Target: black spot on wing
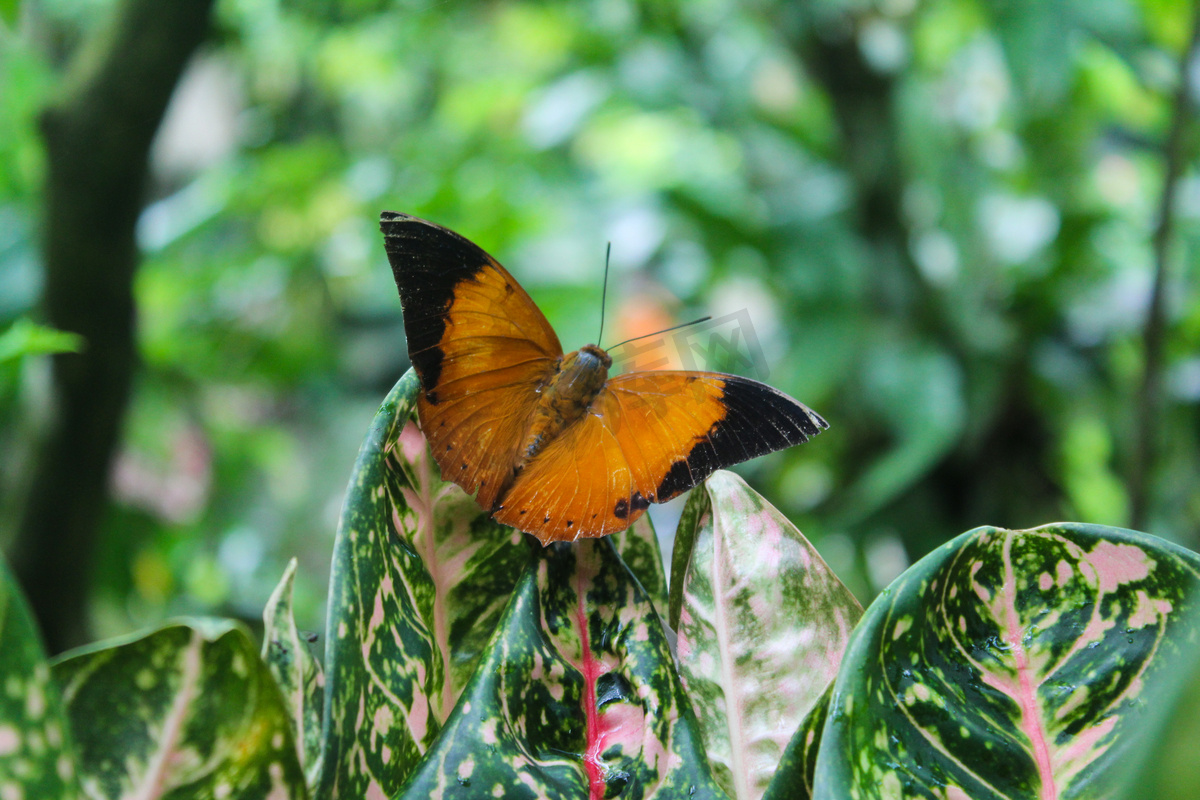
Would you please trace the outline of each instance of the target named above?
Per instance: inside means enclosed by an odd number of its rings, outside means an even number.
[[[621,498],[615,503],[613,515],[619,519],[623,519],[627,518],[629,510],[629,500],[626,498]]]
[[[384,237],[386,250],[402,304],[409,355],[429,402],[437,404],[436,388],[440,376],[443,354],[439,346],[446,327],[446,316],[457,284],[478,274],[488,263],[488,256],[482,249],[455,233],[425,220],[396,212],[384,211],[380,218],[380,227]]]
[[[705,436],[697,440],[687,456],[674,462],[657,489],[657,502],[663,502],[698,484],[717,470],[806,441],[829,426],[825,420],[802,404],[779,391],[759,382],[733,376],[724,376],[722,399],[727,414],[712,426]]]

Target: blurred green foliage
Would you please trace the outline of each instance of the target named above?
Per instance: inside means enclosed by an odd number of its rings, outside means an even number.
[[[78,335],[49,328],[32,322],[24,317],[12,323],[4,332],[0,333],[0,365],[7,365],[19,361],[25,357],[62,352],[76,352],[82,349],[83,341]]]
[[[334,526],[355,451],[380,400],[407,365],[400,309],[375,222],[383,208],[419,214],[460,232],[497,256],[535,297],[569,350],[590,341],[598,327],[604,243],[612,241],[609,342],[637,327],[620,321],[648,301],[673,321],[748,310],[774,385],[816,408],[833,426],[810,444],[764,458],[742,470],[819,545],[836,571],[865,599],[927,549],[976,524],[1025,527],[1060,519],[1125,525],[1141,343],[1164,161],[1162,150],[1191,9],[1183,0],[1007,0],[830,0],[801,4],[770,0],[387,2],[380,0],[221,0],[217,36],[185,77],[156,145],[153,184],[138,235],[146,257],[137,279],[142,367],[116,467],[94,610],[99,633],[122,631],[172,612],[210,610],[255,618],[290,555],[301,557],[296,599],[300,623],[319,628]],[[35,116],[55,91],[64,60],[107,16],[114,0],[25,0],[0,23],[0,331],[38,312],[40,182],[46,171]],[[1149,531],[1196,548],[1200,519],[1200,304],[1195,303],[1200,177],[1191,159],[1180,181],[1169,300],[1168,399],[1160,420]],[[46,398],[44,359],[26,356],[0,400],[4,526],[9,527],[24,481],[24,456]]]

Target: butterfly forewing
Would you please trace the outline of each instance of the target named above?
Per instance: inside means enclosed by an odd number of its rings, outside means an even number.
[[[659,477],[653,502],[666,501],[695,486],[717,470],[806,441],[829,426],[825,420],[805,405],[761,382],[721,373],[681,372],[677,373],[633,373],[613,378],[608,388],[614,391],[627,390],[639,395],[655,396],[649,386],[660,385],[659,397],[667,430],[683,427],[693,435],[680,452],[673,453],[671,462],[660,456],[648,468],[649,473]],[[695,433],[709,416],[716,418],[706,431]],[[623,445],[629,436],[635,436],[638,426],[634,426],[621,438]],[[642,414],[648,426],[651,414]]]
[[[470,493],[477,492],[481,506],[490,508],[509,476],[541,387],[555,369],[562,350],[556,335],[532,300],[506,270],[476,245],[444,228],[408,215],[385,212],[380,219],[387,252],[401,297],[410,357],[423,387],[418,400],[418,416],[445,479],[454,481]]]

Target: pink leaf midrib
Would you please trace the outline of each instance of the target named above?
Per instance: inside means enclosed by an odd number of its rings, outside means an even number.
[[[583,761],[589,784],[589,800],[604,800],[606,784],[600,750],[601,745],[599,711],[596,705],[596,682],[603,671],[602,666],[592,655],[586,605],[586,581],[580,574],[576,581],[577,602],[576,619],[581,645],[581,669],[584,684],[582,702],[586,722]]]
[[[1011,547],[1014,536],[1010,533],[1005,539],[1003,554],[1005,576],[1001,591],[1004,597],[1004,639],[1010,645],[1018,680],[1015,689],[1015,697],[1021,709],[1021,727],[1029,738],[1040,782],[1039,800],[1057,800],[1058,794],[1041,706],[1024,641],[1023,631],[1016,608],[1016,577],[1012,561]]]
[[[727,593],[732,593],[733,587],[726,588],[725,583],[727,579],[722,568],[726,555],[724,529],[714,523],[713,572],[712,577],[716,628],[722,676],[722,690],[725,694],[726,723],[730,740],[730,766],[737,798],[750,798],[754,796],[750,776],[744,762],[742,749],[745,745],[746,736],[742,697],[730,689],[739,685],[739,677],[734,654],[735,644],[731,636],[733,622],[727,618]]]
[[[438,559],[433,488],[435,477],[430,466],[431,459],[423,458],[413,465],[417,485],[414,493],[424,513],[417,513],[417,528],[414,532],[412,538],[426,567],[434,589],[432,606],[433,622],[432,629],[433,645],[441,655],[442,669],[442,682],[439,707],[439,723],[447,720],[456,700],[453,684],[453,663],[449,637],[446,603],[449,589],[446,576]]]
[[[128,796],[134,800],[148,800],[161,796],[164,792],[165,782],[170,771],[171,759],[183,734],[185,720],[196,696],[202,665],[201,651],[204,640],[198,631],[193,631],[191,639],[183,652],[181,681],[170,710],[164,720],[164,726],[158,738],[159,746],[152,758],[140,787]]]

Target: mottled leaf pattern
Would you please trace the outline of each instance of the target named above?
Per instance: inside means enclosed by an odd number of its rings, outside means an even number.
[[[642,515],[630,528],[610,536],[622,560],[640,582],[659,613],[664,613],[667,607],[667,584],[662,555],[657,536],[649,515]]]
[[[1180,653],[1180,668],[1156,683],[1162,689],[1146,699],[1146,721],[1142,729],[1146,735],[1136,742],[1129,758],[1129,779],[1119,800],[1196,800],[1200,783],[1200,761],[1197,757],[1197,744],[1200,740],[1200,636]],[[1191,625],[1200,627],[1200,605],[1193,609]]]
[[[1024,531],[980,528],[957,537],[906,571],[868,610],[847,651],[835,688],[818,762],[814,796],[820,800],[871,798],[940,798],[966,800],[1099,798],[1111,796],[1132,765],[1127,762],[1164,679],[1180,669],[1181,654],[1193,651],[1200,556],[1145,534],[1080,524],[1060,524]]]
[[[346,496],[334,552],[327,626],[326,659],[327,690],[323,736],[323,767],[316,794],[319,798],[383,798],[394,793],[435,739],[465,685],[528,557],[529,547],[522,534],[492,522],[459,487],[443,482],[414,421],[417,378],[411,370],[398,382],[381,407],[362,446]]]
[[[862,608],[797,528],[732,472],[718,470],[699,489],[707,494],[709,509],[692,517],[697,528],[690,565],[684,578],[682,611],[678,627],[678,654],[682,678],[701,724],[705,747],[716,780],[736,800],[758,800],[765,791],[794,732],[831,682]]]
[[[284,699],[247,633],[234,622],[196,620],[168,626],[150,633],[69,653],[52,666],[52,675],[63,692],[74,740],[81,786],[88,798],[167,798],[198,797],[281,800],[308,797]]]
[[[679,627],[683,604],[683,593],[687,571],[690,566],[692,555],[700,528],[699,523],[700,517],[710,512],[710,500],[707,492],[700,490],[691,490],[688,495],[677,526],[673,544],[669,586],[668,609],[668,623],[674,630]]]
[[[264,612],[264,636],[262,657],[281,689],[291,717],[293,736],[297,743],[308,786],[314,786],[321,767],[320,750],[321,716],[324,699],[324,678],[319,664],[309,651],[309,644],[297,630],[292,611],[292,591],[297,562],[294,557],[286,567],[284,575],[269,599]]]
[[[833,685],[831,684],[806,716],[790,740],[763,796],[763,800],[809,800],[813,795],[816,761],[821,742],[821,736],[828,714]]]
[[[609,538],[552,546],[536,553],[531,567],[522,578],[477,671],[439,739],[400,796],[404,798],[683,798],[720,798],[724,796],[708,774],[695,723],[674,669],[662,626],[643,589],[618,556]]]
[[[70,800],[78,796],[73,753],[66,714],[58,687],[51,679],[49,668],[28,607],[5,563],[0,558],[0,800],[32,800],[36,798],[60,798]]]

